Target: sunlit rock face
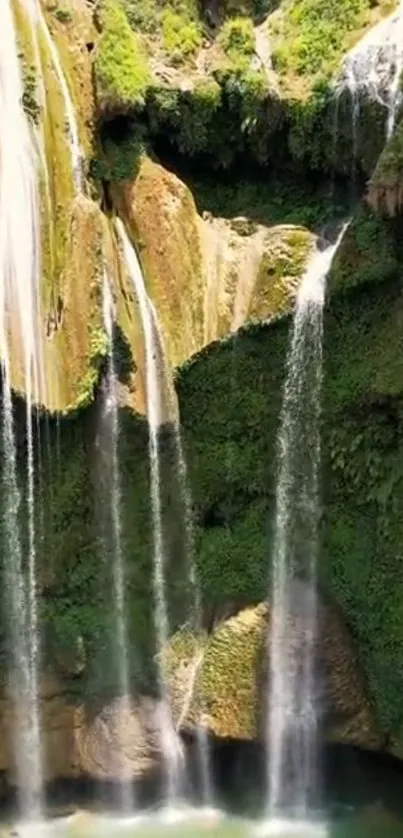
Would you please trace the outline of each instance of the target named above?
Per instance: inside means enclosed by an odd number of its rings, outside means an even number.
[[[296,225],[265,225],[241,216],[232,219],[216,217],[210,212],[198,214],[192,192],[176,175],[147,158],[143,158],[134,181],[114,186],[115,200],[122,217],[126,219],[139,250],[149,289],[164,327],[169,357],[174,366],[182,363],[207,344],[237,329],[250,320],[263,320],[291,310],[299,281],[316,238],[307,228]],[[182,329],[176,328],[179,317]]]

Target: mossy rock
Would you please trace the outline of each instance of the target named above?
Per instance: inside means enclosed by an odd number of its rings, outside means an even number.
[[[399,219],[391,220],[382,217],[364,203],[359,206],[355,215],[345,233],[328,278],[328,296],[351,289],[356,286],[374,282],[381,283],[395,279],[400,275],[400,247],[401,225]]]
[[[257,734],[257,720],[260,709],[259,686],[259,672],[265,646],[266,618],[266,606],[247,609],[219,626],[208,640],[198,639],[184,631],[174,637],[166,654],[165,664],[173,693],[177,719],[180,719],[187,682],[194,666],[200,664],[196,674],[196,685],[188,717],[182,720],[182,725],[196,724],[200,720],[212,734],[220,738],[255,739]]]
[[[374,171],[369,182],[368,193],[368,201],[375,212],[381,212],[393,217],[401,212],[403,204],[403,120],[398,126],[395,132],[386,145],[380,156]]]
[[[268,653],[270,633],[270,606],[261,604],[240,611],[214,628],[211,636],[195,635],[185,628],[174,635],[162,657],[170,688],[177,725],[184,730],[202,725],[217,738],[261,741],[265,736],[265,718],[268,683],[270,676],[268,669]],[[382,741],[366,693],[347,629],[341,616],[335,608],[320,604],[319,609],[319,630],[317,636],[316,656],[321,687],[322,710],[323,734],[329,741],[358,746],[380,748]],[[289,618],[288,632],[296,661],[299,656],[303,619],[296,611]],[[194,685],[189,701],[189,683]]]
[[[314,237],[305,229],[292,226],[287,227],[279,225],[273,229],[267,237],[256,281],[249,312],[249,319],[265,319],[287,313],[292,309],[296,293],[314,244]]]
[[[69,222],[70,238],[66,246],[65,262],[61,274],[56,305],[48,322],[48,332],[51,337],[47,344],[45,357],[48,386],[48,407],[53,411],[70,411],[82,408],[92,401],[101,366],[107,350],[102,314],[103,262],[103,242],[104,232],[102,215],[97,205],[80,195],[72,203]]]

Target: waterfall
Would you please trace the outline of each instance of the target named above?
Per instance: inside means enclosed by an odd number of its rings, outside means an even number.
[[[32,415],[33,402],[38,396],[38,359],[40,355],[38,332],[38,284],[40,275],[39,254],[39,223],[40,215],[35,148],[28,121],[21,105],[23,92],[15,30],[10,0],[0,3],[0,30],[2,34],[2,47],[0,51],[0,108],[2,116],[0,128],[0,253],[2,282],[0,288],[0,345],[3,392],[3,484],[5,495],[4,512],[5,552],[7,556],[5,571],[7,609],[12,645],[12,668],[11,685],[17,712],[16,765],[22,815],[27,819],[40,816],[42,783],[38,689],[39,638],[36,589],[34,458]],[[25,382],[27,457],[27,561],[23,557],[19,518],[21,498],[18,487],[11,387],[11,347],[15,350],[21,348]]]
[[[105,384],[102,417],[102,426],[104,433],[102,438],[108,486],[108,508],[110,515],[108,522],[108,529],[111,533],[114,615],[115,619],[116,657],[118,664],[119,685],[121,700],[119,707],[118,738],[119,763],[117,767],[117,775],[120,780],[120,805],[123,812],[130,813],[134,808],[133,788],[125,770],[124,745],[126,737],[125,732],[125,722],[131,714],[129,663],[125,597],[125,574],[121,526],[121,491],[118,450],[119,425],[117,391],[117,381],[113,346],[114,306],[108,277],[105,272],[103,291],[103,321],[108,340],[109,354],[107,376]]]
[[[315,664],[314,655],[317,625],[316,571],[318,544],[320,438],[320,402],[321,398],[323,309],[326,277],[346,228],[344,226],[335,244],[313,253],[297,295],[277,443],[278,461],[272,566],[272,581],[270,643],[270,690],[267,725],[269,815],[275,825],[275,818],[290,814],[292,820],[306,819],[312,806],[317,803],[317,722],[315,702]]]
[[[82,193],[84,185],[82,153],[77,122],[74,107],[68,85],[63,70],[56,45],[52,37],[43,14],[38,3],[37,12],[40,26],[43,32],[51,54],[52,60],[59,83],[64,102],[68,128],[70,149],[74,182],[77,191]]]
[[[184,515],[185,545],[185,552],[187,560],[187,568],[191,590],[192,621],[197,634],[202,634],[202,603],[196,569],[192,505],[192,500],[188,477],[186,459],[184,453],[179,418],[175,409],[175,396],[172,385],[169,388],[169,395],[173,420],[174,432],[175,451],[182,507]],[[203,723],[204,719],[200,718],[196,730],[197,755],[200,778],[202,805],[209,806],[213,802],[208,735]],[[198,672],[203,662],[204,650],[196,655],[190,667],[190,676],[187,691],[177,727],[179,731],[192,702]],[[160,346],[163,354],[164,368],[167,368],[167,361],[165,357],[163,337],[159,328],[157,317],[153,307],[154,315],[154,321],[158,329]]]
[[[153,583],[155,606],[154,610],[158,652],[166,648],[169,637],[169,621],[165,580],[165,554],[162,524],[160,451],[159,446],[159,430],[163,420],[163,408],[159,372],[159,360],[161,353],[154,310],[147,294],[140,264],[135,250],[120,219],[116,219],[116,227],[123,249],[124,256],[138,301],[143,331],[145,347],[147,413],[149,429],[150,488],[153,532]],[[166,796],[169,804],[175,804],[181,794],[183,785],[183,756],[173,722],[168,685],[166,679],[163,666],[159,662],[158,667],[159,687],[162,701],[161,710],[161,742],[166,774]]]
[[[337,97],[345,90],[349,91],[352,99],[354,140],[356,144],[360,96],[365,95],[371,100],[381,105],[386,111],[385,133],[388,140],[392,136],[402,102],[402,95],[400,81],[403,69],[403,0],[400,0],[397,10],[379,23],[368,32],[364,36],[347,55],[343,63],[341,73],[336,86]]]

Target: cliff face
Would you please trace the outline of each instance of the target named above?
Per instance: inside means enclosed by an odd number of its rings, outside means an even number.
[[[24,107],[43,132],[46,162],[41,175],[42,255],[42,339],[48,385],[35,453],[42,466],[37,481],[39,589],[44,662],[78,707],[88,693],[107,706],[116,691],[111,618],[108,609],[111,581],[102,532],[108,474],[102,455],[102,384],[107,348],[102,314],[104,277],[111,283],[117,316],[115,343],[119,379],[122,510],[130,634],[135,652],[130,661],[131,675],[142,693],[153,690],[155,642],[150,602],[152,545],[145,405],[144,343],[135,293],[115,234],[114,214],[121,216],[141,259],[147,287],[161,320],[169,364],[175,376],[195,511],[197,560],[206,615],[233,602],[243,605],[261,603],[267,591],[274,492],[274,457],[291,312],[296,290],[319,230],[347,213],[353,217],[329,278],[326,314],[323,428],[323,506],[320,584],[323,594],[341,608],[358,654],[348,660],[360,676],[362,706],[368,709],[372,746],[403,750],[403,633],[401,554],[403,510],[403,303],[401,281],[403,266],[399,149],[401,125],[385,147],[385,110],[362,95],[359,133],[352,160],[353,124],[349,91],[333,96],[341,60],[366,29],[390,11],[389,2],[299,0],[276,3],[170,3],[162,8],[151,0],[101,0],[95,10],[80,0],[41,5],[57,47],[77,118],[82,155],[82,186],[75,183],[62,89],[43,31],[38,42],[47,104],[41,107],[32,33],[19,0],[14,1],[25,71]],[[170,427],[162,429],[162,505],[167,547],[167,573],[173,631],[187,618],[183,587],[184,545]],[[25,437],[22,401],[16,401],[20,473],[24,482]],[[23,400],[24,387],[17,346],[13,348],[13,385]],[[214,678],[210,670],[217,713],[212,725],[217,735],[227,735]],[[244,726],[252,737],[253,698],[246,690]],[[83,752],[92,732],[74,719],[83,730]],[[362,193],[363,200],[350,205],[352,191]],[[87,744],[91,765],[100,760]]]

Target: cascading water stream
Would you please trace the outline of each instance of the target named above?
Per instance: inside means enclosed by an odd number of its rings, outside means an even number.
[[[108,367],[105,385],[102,421],[104,432],[104,449],[107,459],[106,465],[108,477],[110,522],[112,557],[114,613],[115,620],[116,656],[118,667],[120,698],[118,728],[118,758],[117,775],[119,779],[120,807],[125,814],[132,812],[135,806],[134,791],[125,767],[124,748],[126,737],[125,725],[131,711],[130,690],[129,663],[125,596],[125,571],[122,544],[121,505],[121,487],[118,453],[119,422],[117,392],[116,388],[117,382],[113,346],[114,306],[108,278],[105,272],[103,291],[103,319],[108,341]]]
[[[6,553],[8,557],[6,568],[7,605],[12,643],[12,685],[17,713],[16,760],[21,809],[24,818],[34,819],[40,816],[42,791],[41,749],[38,698],[39,639],[36,587],[34,460],[32,417],[33,402],[38,396],[38,359],[40,355],[39,339],[38,285],[40,273],[39,244],[39,222],[40,216],[35,147],[29,124],[21,104],[23,93],[13,15],[9,0],[0,3],[0,30],[2,34],[2,48],[0,52],[0,107],[2,115],[0,131],[0,270],[2,281],[0,288],[0,345],[3,386],[3,438],[4,446],[3,485],[6,493],[4,530],[7,537]],[[18,487],[11,390],[11,347],[21,347],[25,382],[27,454],[27,533],[28,551],[27,562],[23,562],[19,515],[21,498]]]
[[[36,6],[39,24],[43,32],[49,49],[64,101],[68,128],[70,149],[74,182],[77,192],[82,192],[84,187],[83,166],[83,161],[78,128],[75,112],[71,96],[64,72],[61,64],[57,48],[49,30],[47,23],[38,2],[37,1]]]
[[[336,86],[336,94],[338,98],[343,91],[348,90],[351,94],[353,113],[353,132],[355,147],[357,143],[357,134],[360,109],[360,97],[365,95],[371,100],[381,105],[386,111],[385,131],[387,139],[392,136],[402,103],[402,94],[400,84],[403,67],[403,0],[400,0],[397,10],[366,33],[345,58],[340,76]]]
[[[317,717],[315,703],[315,645],[317,625],[316,568],[318,544],[320,441],[320,402],[321,396],[323,311],[326,277],[345,231],[346,224],[335,243],[312,256],[297,294],[278,438],[278,463],[272,568],[271,626],[270,631],[270,690],[267,720],[268,782],[268,814],[275,834],[277,818],[290,818],[294,822],[308,819],[311,807],[317,803]]]
[[[183,448],[179,416],[176,409],[176,399],[170,376],[167,385],[174,439],[176,461],[182,508],[184,516],[185,550],[191,595],[192,622],[197,633],[202,634],[202,607],[200,591],[196,570],[192,504],[186,461]],[[200,778],[201,796],[203,805],[210,806],[213,801],[213,792],[211,778],[208,736],[201,717],[196,729],[197,754]],[[204,657],[204,649],[201,653],[197,653],[190,666],[190,676],[183,706],[177,726],[179,731],[191,705],[196,683],[196,678]],[[162,357],[164,370],[168,369],[164,341],[155,309],[151,300],[149,302],[152,311]]]
[[[158,333],[154,317],[154,312],[147,294],[140,264],[135,250],[120,219],[116,219],[116,227],[123,249],[124,256],[138,301],[145,345],[146,384],[147,414],[149,429],[149,446],[150,486],[154,548],[153,565],[154,569],[153,580],[155,607],[155,625],[159,652],[167,647],[169,636],[169,623],[165,579],[165,555],[162,522],[161,493],[161,477],[159,439],[159,431],[163,418],[163,409],[159,379],[159,368],[158,359],[160,352],[158,341]],[[161,742],[166,774],[166,797],[169,805],[175,805],[181,795],[183,788],[183,756],[173,722],[168,686],[163,667],[159,663],[158,668],[159,689],[162,701],[161,712]]]

